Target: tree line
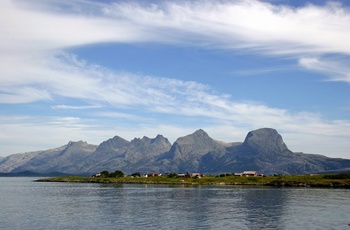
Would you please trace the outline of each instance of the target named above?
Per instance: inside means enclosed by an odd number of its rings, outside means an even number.
[[[108,172],[110,171],[105,170],[101,172],[100,171],[101,177],[105,177],[109,178],[114,177],[124,177],[124,173],[122,171],[118,170],[114,171],[116,172],[110,173]]]

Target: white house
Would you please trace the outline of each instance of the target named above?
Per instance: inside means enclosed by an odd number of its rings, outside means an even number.
[[[243,176],[249,177],[250,176],[257,176],[257,172],[255,171],[244,171],[243,174]]]

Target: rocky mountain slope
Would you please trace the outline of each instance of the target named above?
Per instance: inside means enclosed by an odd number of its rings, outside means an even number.
[[[99,172],[106,170],[112,172],[116,170],[121,170],[124,172],[135,172],[135,170],[146,172],[151,172],[155,170],[152,164],[157,156],[166,152],[171,148],[171,143],[161,135],[159,135],[153,139],[146,137],[141,138],[136,138],[129,142],[117,136],[113,138],[101,143],[93,154],[79,164],[80,172],[85,173]]]
[[[11,171],[12,173],[16,173],[24,171],[28,171],[40,173],[46,173],[59,172],[71,174],[77,174],[82,173],[75,167],[84,159],[92,154],[96,150],[96,146],[88,144],[82,141],[76,142],[70,142],[66,145],[55,149],[44,151],[36,152],[29,158],[21,164],[14,167]],[[0,168],[2,166],[2,162],[0,162]],[[24,154],[24,158],[28,155]]]
[[[295,153],[288,149],[281,136],[275,129],[263,128],[248,133],[243,143],[224,143],[213,139],[204,131],[200,129],[192,134],[179,138],[172,144],[162,134],[154,138],[142,137],[129,141],[117,136],[103,142],[99,146],[91,145],[83,141],[71,142],[64,146],[50,150],[11,155],[0,160],[0,173],[16,173],[26,171],[41,173],[49,173],[56,172],[74,174],[90,174],[106,170],[111,171],[120,170],[128,174],[138,172],[142,173],[159,172],[181,172],[222,173],[239,172],[251,170],[266,174],[294,174],[317,173],[329,171],[350,170],[350,159],[340,159],[311,154]]]
[[[319,155],[299,153],[294,153],[288,149],[281,136],[276,130],[266,128],[249,132],[242,144],[227,148],[226,154],[216,160],[212,160],[216,153],[210,153],[202,159],[207,161],[203,165],[207,167],[212,161],[212,168],[206,170],[211,172],[220,171],[231,171],[231,169],[235,169],[235,171],[240,172],[248,169],[264,173],[265,174],[295,174],[316,173],[349,168],[350,164],[350,160],[330,158]]]

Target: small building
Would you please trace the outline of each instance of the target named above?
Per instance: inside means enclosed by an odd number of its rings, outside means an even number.
[[[91,176],[94,178],[97,177],[101,177],[101,173],[97,173]]]
[[[257,176],[257,172],[255,171],[244,171],[243,174],[243,176],[249,177],[250,176]]]
[[[240,177],[244,174],[242,173],[234,173],[234,176],[238,176]]]
[[[192,172],[191,177],[197,178],[201,178],[202,175],[199,173],[193,173]]]
[[[150,173],[149,175],[148,173],[148,177],[153,177],[160,176],[163,174],[159,173]]]

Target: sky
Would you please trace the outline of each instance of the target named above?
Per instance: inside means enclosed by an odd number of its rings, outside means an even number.
[[[0,11],[0,156],[59,147],[71,141],[83,140],[96,145],[116,135],[128,140],[145,136],[152,138],[161,133],[172,143],[179,137],[190,134],[199,129],[203,129],[214,139],[226,142],[242,142],[249,131],[265,127],[277,129],[291,151],[325,155],[329,157],[350,158],[350,1],[238,0],[155,1],[32,0],[2,0]]]

